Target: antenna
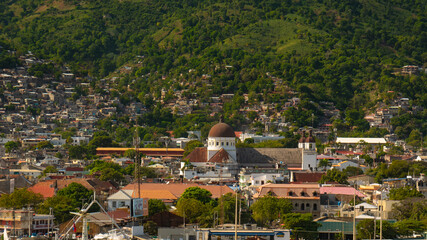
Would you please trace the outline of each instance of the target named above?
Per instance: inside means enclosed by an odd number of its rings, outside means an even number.
[[[108,216],[115,227],[123,234],[124,238],[129,239],[130,239],[128,235],[124,233],[122,229],[118,226],[116,222],[107,212],[104,208],[96,199],[96,194],[94,193],[92,202],[85,208],[82,207],[82,209],[79,213],[73,212],[69,212],[76,215],[78,216],[78,217],[74,223],[78,222],[81,220],[83,221],[82,230],[82,240],[88,240],[87,223],[88,225],[87,218],[89,214],[90,216],[90,213],[88,213],[89,208],[90,209],[93,204],[97,204],[104,213]],[[58,239],[59,240],[63,240],[74,227],[73,223],[63,235],[62,233]]]

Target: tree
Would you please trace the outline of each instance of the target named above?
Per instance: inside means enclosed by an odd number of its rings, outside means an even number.
[[[423,233],[427,228],[427,224],[425,220],[424,221],[420,221],[411,219],[405,219],[396,222],[393,224],[399,236],[410,236],[414,234],[412,233]]]
[[[47,173],[56,173],[59,171],[55,168],[57,167],[51,166],[47,166],[43,171],[41,176],[46,176]]]
[[[252,213],[252,217],[255,221],[264,226],[269,226],[274,220],[278,219],[285,214],[290,213],[293,207],[291,203],[288,199],[278,198],[271,196],[265,196],[261,198],[258,198],[256,202],[251,206]]]
[[[363,170],[360,168],[352,166],[349,166],[342,171],[349,177],[355,176],[363,174]]]
[[[373,239],[375,234],[377,235],[376,239],[377,238],[379,237],[380,229],[380,224],[377,220],[375,232],[374,229],[374,220],[368,219],[364,219],[366,220],[361,220],[357,225],[356,227],[357,231],[357,238],[362,239]],[[397,232],[393,225],[389,222],[387,221],[383,221],[382,226],[383,239],[392,239],[397,237]]]
[[[211,201],[211,199],[212,193],[205,189],[198,187],[188,187],[181,196],[181,199],[187,199],[191,198],[199,200],[201,203],[205,204]]]
[[[406,187],[398,188],[394,188],[390,189],[389,196],[390,200],[403,200],[408,198],[419,197],[424,197],[424,195],[416,189],[408,186],[404,186]]]
[[[137,154],[136,150],[134,149],[129,149],[124,152],[124,156],[130,159],[135,159],[135,158]]]
[[[43,197],[41,194],[35,193],[32,192],[24,188],[20,188],[22,189],[16,189],[13,193],[9,194],[5,194],[1,195],[0,200],[0,207],[7,208],[12,208],[21,209],[21,208],[30,206],[35,207],[43,201]]]
[[[99,177],[99,179],[103,181],[107,181],[111,180],[116,182],[118,183],[124,179],[123,173],[122,172],[112,168],[105,168],[100,171],[101,173]]]
[[[300,213],[288,213],[284,215],[283,215],[282,219],[283,227],[287,229],[292,229],[293,233],[294,233],[295,239],[299,239],[301,237],[305,239],[318,239],[318,235],[317,230],[320,225],[319,223],[313,221],[313,219],[312,214],[308,213],[304,214]]]
[[[75,201],[66,196],[58,195],[56,195],[52,197],[47,199],[41,204],[37,210],[38,214],[49,214],[49,209],[52,208],[55,219],[58,224],[70,220],[74,215],[70,213],[70,212],[79,210],[75,206]]]
[[[392,212],[393,217],[397,219],[398,220],[411,219],[421,221],[419,220],[427,219],[427,200],[423,198],[408,198],[406,199],[399,202],[401,203],[395,204],[393,205]]]
[[[348,179],[347,175],[343,172],[336,169],[332,169],[327,171],[326,175],[322,175],[320,182],[321,183],[331,182],[335,182],[343,184],[348,184],[347,179]]]
[[[64,196],[70,198],[73,202],[72,206],[75,207],[81,208],[82,206],[82,201],[89,201],[93,196],[93,191],[86,188],[81,184],[73,182],[66,187],[58,191],[57,194],[59,196]]]
[[[192,140],[188,142],[184,148],[185,152],[184,150],[184,157],[185,157],[192,152],[195,148],[199,147],[203,147],[203,143],[199,142],[201,141],[196,140]]]
[[[143,224],[144,232],[152,236],[154,236],[158,234],[158,228],[157,224],[153,221],[150,220]]]
[[[213,212],[216,212],[221,213],[223,210],[224,223],[234,223],[235,219],[236,194],[228,193],[219,198],[217,202],[217,206],[213,208]],[[240,214],[241,218],[241,222],[246,222],[250,220],[250,217],[249,212],[246,203],[239,197],[242,195],[238,195],[238,206],[241,206],[242,213]]]
[[[41,149],[50,149],[54,148],[53,144],[49,141],[43,141],[39,142],[36,146],[36,148]]]
[[[17,150],[21,145],[20,142],[16,141],[7,141],[9,142],[5,143],[5,148],[7,153],[9,153],[13,151],[13,150]]]
[[[323,166],[323,170],[326,171],[326,168],[332,165],[329,161],[328,159],[320,159],[318,165],[319,168],[322,168]]]
[[[149,217],[150,216],[152,216],[158,213],[160,213],[168,210],[167,206],[165,204],[162,200],[158,199],[149,199],[148,204]]]
[[[114,140],[109,136],[96,136],[90,141],[88,145],[90,146],[101,147],[114,147],[118,145],[112,141]]]
[[[83,146],[70,146],[68,149],[69,157],[72,159],[83,159],[83,158],[86,154],[87,149]]]
[[[200,201],[194,198],[183,198],[181,197],[178,201],[177,205],[176,206],[178,214],[182,217],[185,217],[187,222],[193,223],[198,222],[198,218],[209,212],[209,208],[204,204]]]

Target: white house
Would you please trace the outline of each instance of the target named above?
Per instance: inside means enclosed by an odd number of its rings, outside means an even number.
[[[111,195],[107,198],[108,206],[108,211],[113,211],[117,209],[118,208],[130,208],[131,204],[132,194],[133,194],[133,190],[119,190],[119,191]]]

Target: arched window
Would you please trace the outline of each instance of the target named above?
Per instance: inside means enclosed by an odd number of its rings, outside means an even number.
[[[317,204],[315,204],[317,203],[313,204],[313,210],[317,210]]]
[[[306,207],[309,208],[310,206],[309,202],[308,204],[307,202]]]
[[[220,145],[219,144],[219,142],[216,142],[216,146]]]
[[[301,205],[301,210],[305,210],[305,206],[303,202]]]
[[[293,196],[293,192],[291,190],[289,193],[288,191],[288,196]]]
[[[295,203],[295,207],[298,207],[298,203]]]
[[[306,195],[304,191],[303,190],[300,194],[301,196],[305,196]]]
[[[317,196],[318,194],[315,190],[313,193],[313,196]]]
[[[226,146],[229,146],[229,142],[226,142]]]
[[[221,142],[221,146],[224,146],[224,142]]]

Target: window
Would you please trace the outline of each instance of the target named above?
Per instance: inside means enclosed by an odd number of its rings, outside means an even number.
[[[298,203],[295,203],[295,207],[298,207]]]
[[[221,146],[224,146],[224,142],[221,142]]]
[[[123,201],[121,201],[120,204],[119,208],[120,207],[124,207],[125,206],[125,202]]]
[[[116,201],[113,201],[112,203],[112,207],[115,208],[116,208],[117,204],[116,205]]]
[[[309,202],[308,204],[307,202],[306,207],[309,208],[310,206]]]
[[[301,210],[305,210],[305,206],[303,202],[301,205]]]
[[[288,191],[288,196],[293,196],[293,192],[291,190],[289,193]]]
[[[220,145],[219,144],[219,142],[216,142],[216,146]]]
[[[318,194],[315,190],[313,193],[313,196],[317,196]]]
[[[317,203],[313,204],[313,210],[317,210],[317,204],[315,204]]]
[[[305,192],[302,191],[300,194],[301,196],[305,196],[306,195]]]
[[[226,142],[226,146],[229,146],[229,142]]]

